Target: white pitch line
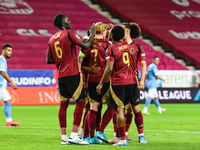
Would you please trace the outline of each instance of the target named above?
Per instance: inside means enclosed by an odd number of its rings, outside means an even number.
[[[143,131],[150,132],[167,132],[180,133],[195,134],[200,134],[200,132],[196,132],[186,131],[179,131],[165,130],[145,130]],[[17,126],[16,128],[21,129],[19,128],[24,129],[53,129],[58,130],[61,128],[57,127],[23,127]],[[0,128],[15,128],[15,127],[0,126]],[[66,130],[71,130],[71,128],[66,128]],[[114,130],[112,129],[104,129],[107,130]],[[133,129],[128,130],[131,131],[133,131]]]
[[[145,130],[143,131],[156,132],[154,131],[159,132],[168,132],[181,133],[187,133],[192,134],[190,133],[195,134],[200,134],[200,132],[196,132],[186,131],[178,131],[164,130]]]

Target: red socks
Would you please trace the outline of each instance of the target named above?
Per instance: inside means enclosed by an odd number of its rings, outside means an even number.
[[[110,108],[108,107],[105,113],[104,113],[102,121],[100,126],[100,130],[103,134],[105,128],[108,124],[112,118],[114,114],[115,113],[114,108]],[[116,114],[115,116],[115,121],[116,119]]]
[[[96,120],[97,112],[93,110],[90,110],[89,114],[88,115],[89,119],[88,117],[88,123],[90,135],[91,138],[95,137],[94,136],[94,132],[96,125]]]
[[[125,134],[125,126],[117,128],[120,139],[121,140],[125,140],[126,139]]]
[[[141,111],[137,113],[135,113],[135,123],[137,127],[138,133],[138,134],[142,134],[143,132],[143,125],[144,127],[143,122],[143,117]]]
[[[85,105],[85,101],[79,101],[81,102],[76,102],[76,106],[74,112],[74,116],[73,125],[79,126],[82,118],[83,110]]]
[[[131,113],[132,114],[126,113],[126,124],[125,128],[126,132],[128,132],[132,122],[133,114]]]
[[[65,127],[66,129],[66,111],[69,103],[67,102],[60,102],[59,114],[58,115],[59,119],[60,127]]]

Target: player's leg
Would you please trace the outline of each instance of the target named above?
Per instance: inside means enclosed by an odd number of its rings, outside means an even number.
[[[98,112],[101,100],[101,95],[98,95],[96,91],[95,92],[96,88],[96,85],[97,87],[98,83],[90,82],[88,82],[89,99],[90,103],[90,110],[88,114],[88,124],[90,136],[90,140],[89,143],[92,144],[103,144],[103,142],[102,141],[97,139],[96,137],[95,139],[95,134],[96,122],[99,118],[97,120],[97,112]]]
[[[108,141],[106,137],[105,138],[104,130],[105,128],[108,124],[112,118],[114,112],[114,108],[112,108],[108,107],[103,116],[103,118],[100,126],[99,131],[96,132],[95,137],[98,138],[107,143]],[[106,101],[108,105],[109,92],[110,82],[105,82],[103,86],[101,92],[102,101],[100,102],[102,102]]]
[[[89,144],[89,143],[82,140],[78,137],[78,128],[80,124],[84,107],[85,105],[85,97],[86,97],[84,89],[84,85],[82,75],[83,74],[79,73],[76,75],[63,78],[59,78],[59,81],[60,95],[67,98],[72,97],[76,102],[76,106],[75,108],[73,117],[74,117],[72,129],[72,131],[68,140],[68,143],[75,144],[82,144],[86,145]]]
[[[134,118],[138,133],[139,144],[140,143],[147,143],[147,142],[144,137],[144,130],[143,117],[140,109],[139,104],[135,105],[132,105],[133,110],[135,117],[136,118]]]
[[[158,97],[155,97],[154,100],[154,102],[157,108],[159,113],[162,114],[162,112],[166,111],[166,108],[162,108],[160,107],[160,103]]]
[[[130,87],[126,85],[114,86],[112,84],[110,88],[111,98],[109,102],[109,107],[111,107],[115,108],[116,117],[117,127],[117,131],[119,135],[120,140],[116,143],[112,145],[116,146],[127,146],[127,143],[125,135],[125,121],[124,112],[125,106],[129,104],[130,99],[129,92],[130,90],[127,88]]]
[[[59,115],[58,113],[60,127],[61,131],[61,144],[67,144],[68,142],[68,138],[66,134],[66,125],[67,127],[66,120],[66,112],[69,102],[67,99],[66,101],[62,101],[60,102]]]
[[[59,78],[58,80],[59,92],[59,96],[60,106],[58,114],[59,121],[61,133],[61,144],[67,144],[68,142],[68,138],[66,133],[67,121],[67,116],[66,112],[69,104],[69,98],[71,97],[67,89],[65,82],[66,82],[67,78]]]
[[[20,125],[21,124],[20,122],[16,122],[12,120],[11,115],[11,99],[10,95],[6,89],[1,89],[0,92],[0,101],[1,99],[4,103],[4,104],[3,108],[6,119],[7,125],[7,127]]]
[[[129,106],[128,110],[127,108],[126,114],[125,116],[126,116],[125,132],[126,140],[131,141],[133,140],[129,138],[128,132],[130,128],[132,121],[133,115],[132,111],[132,107],[130,103]]]
[[[151,101],[153,97],[152,94],[153,96],[152,89],[149,89],[148,92],[147,99],[145,101],[145,106],[143,110],[143,114],[151,114],[148,112],[148,108],[150,105]]]
[[[84,128],[86,121],[86,117],[88,113],[90,108],[89,101],[88,93],[86,87],[85,90],[87,97],[85,99],[85,112],[83,116],[82,125],[81,129],[80,129],[78,134],[79,138],[83,139],[84,137]]]

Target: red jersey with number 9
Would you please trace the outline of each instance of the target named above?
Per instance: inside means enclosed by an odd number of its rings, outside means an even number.
[[[130,61],[129,56],[130,52],[130,48],[128,43],[124,41],[119,41],[121,42],[118,42],[109,47],[106,53],[106,58],[107,62],[114,62],[113,70],[111,76],[111,81],[114,86],[119,85],[124,85],[133,84],[133,76],[131,72],[130,71]]]
[[[58,78],[61,78],[69,76],[77,75],[79,71],[78,64],[78,54],[77,54],[75,45],[77,45],[82,39],[71,30],[60,30],[52,36],[49,41],[48,46],[47,52],[52,53],[54,60],[56,66],[58,71]]]

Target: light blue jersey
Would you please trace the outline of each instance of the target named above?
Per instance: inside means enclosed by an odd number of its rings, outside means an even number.
[[[146,73],[147,75],[147,85],[149,89],[157,89],[158,81],[156,77],[157,74],[158,76],[158,69],[156,65],[152,63],[153,64],[150,64],[148,68]]]
[[[1,55],[0,56],[0,71],[4,71],[7,72],[7,63],[5,58]],[[5,83],[4,84],[5,80],[4,78],[0,73],[0,88],[3,88]]]

